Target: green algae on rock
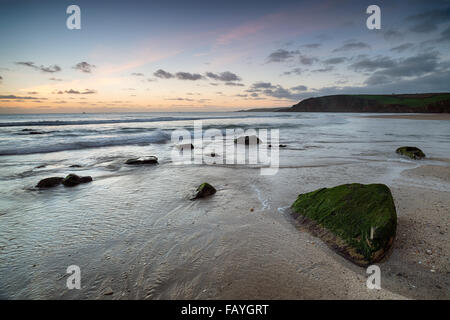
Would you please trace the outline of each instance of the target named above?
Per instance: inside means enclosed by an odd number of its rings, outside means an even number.
[[[409,157],[412,159],[420,159],[425,158],[425,154],[418,148],[416,147],[405,146],[398,148],[396,151],[396,153]]]
[[[202,183],[196,190],[195,194],[194,195],[191,199],[192,200],[198,199],[199,198],[203,198],[212,195],[216,193],[216,189],[211,185],[208,183]]]
[[[383,259],[391,246],[395,238],[397,222],[396,210],[390,190],[385,184],[372,184],[366,185],[354,183],[341,185],[331,188],[322,188],[312,192],[300,194],[292,206],[292,215],[310,231],[323,240],[340,254],[360,266],[365,266],[379,261]]]

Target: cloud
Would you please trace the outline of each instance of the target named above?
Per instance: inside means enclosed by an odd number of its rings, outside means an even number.
[[[165,79],[169,79],[174,77],[174,75],[161,69],[157,70],[154,74],[154,76],[155,76],[159,78]]]
[[[442,9],[437,9],[421,13],[416,15],[410,16],[406,18],[407,21],[415,23],[410,29],[412,31],[418,33],[428,33],[437,30],[439,24],[444,23],[450,21],[450,7]]]
[[[311,49],[316,49],[320,47],[322,45],[319,43],[309,43],[311,44],[306,44],[301,47],[305,47]]]
[[[328,72],[334,70],[334,67],[332,66],[326,66],[326,67],[318,69],[312,70],[311,72],[317,73],[321,73]]]
[[[285,75],[289,75],[293,74],[300,75],[302,74],[303,70],[299,68],[295,68],[290,71],[287,71],[283,73]]]
[[[297,85],[299,86],[292,87],[291,90],[296,91],[306,91],[308,89],[307,86],[301,85]]]
[[[379,56],[375,58],[364,58],[350,65],[349,68],[354,70],[357,71],[374,71],[379,69],[390,68],[394,67],[396,65],[395,63],[391,58],[383,56]]]
[[[391,48],[390,51],[392,51],[396,52],[401,53],[405,51],[414,47],[414,44],[410,43],[404,43],[404,44]]]
[[[94,94],[98,92],[95,90],[89,89],[85,89],[85,91],[80,91],[71,89],[69,90],[64,91],[64,93],[71,94]],[[63,91],[59,91],[58,94],[61,94],[62,92]]]
[[[142,73],[131,73],[132,77],[133,76],[143,77],[145,75]]]
[[[257,89],[262,89],[275,88],[275,86],[270,82],[255,82],[257,83],[253,83],[250,89],[250,90],[254,89],[259,90]]]
[[[437,40],[440,41],[450,41],[450,26],[445,29],[445,30],[441,32],[441,37]]]
[[[428,73],[435,72],[438,68],[438,54],[435,52],[430,52],[398,60],[391,66],[385,68],[387,69],[376,71],[364,82],[369,85],[374,85],[391,82],[396,82],[406,77],[415,77],[422,76]]]
[[[383,33],[383,36],[386,40],[391,41],[399,41],[403,39],[404,37],[403,33],[400,32],[396,30],[390,29],[387,30],[387,31]]]
[[[283,49],[279,49],[274,52],[271,53],[267,58],[267,63],[276,62],[283,62],[288,60],[294,57],[294,55],[300,53],[297,51],[288,51]]]
[[[63,81],[63,79],[57,78],[51,77],[53,78],[49,78],[49,80],[54,81]]]
[[[342,63],[346,61],[348,59],[344,57],[336,57],[334,58],[330,58],[323,61],[324,64],[329,65],[333,65]]]
[[[245,85],[241,83],[230,82],[226,82],[225,85],[230,86],[237,86],[241,87]]]
[[[301,64],[309,66],[318,61],[318,59],[314,57],[310,57],[300,54],[299,56],[299,60]]]
[[[338,48],[334,49],[333,52],[339,52],[346,51],[363,49],[367,49],[371,48],[370,45],[360,41],[359,42],[355,41],[351,41]]]
[[[207,71],[206,76],[214,80],[228,82],[237,81],[241,81],[241,78],[232,72],[226,71],[219,74],[208,72]]]
[[[193,81],[198,80],[203,78],[203,76],[199,74],[195,73],[183,72],[178,72],[174,75],[180,80],[189,80]]]
[[[40,70],[41,72],[48,73],[53,73],[61,71],[61,68],[57,65],[51,65],[47,67],[43,66],[44,65],[38,66],[33,63],[34,62],[29,62],[16,62],[17,65],[21,65],[25,66],[30,67],[36,70]]]
[[[44,99],[44,100],[47,98],[41,98],[26,96],[7,95],[0,95],[0,100],[19,100],[17,99],[24,100],[33,100]]]
[[[93,68],[95,68],[95,65],[90,64],[86,62],[81,62],[77,64],[73,67],[76,70],[86,73],[91,73]]]

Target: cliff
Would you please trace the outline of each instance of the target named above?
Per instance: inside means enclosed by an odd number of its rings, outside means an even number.
[[[282,111],[295,112],[349,112],[360,113],[364,112],[377,113],[450,113],[450,93],[425,93],[421,94],[375,95],[335,95],[312,98],[305,99],[288,109]]]

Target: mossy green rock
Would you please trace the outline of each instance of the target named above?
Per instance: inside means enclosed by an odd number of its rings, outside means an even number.
[[[397,222],[396,210],[390,190],[385,184],[372,184],[366,185],[354,183],[342,185],[331,188],[324,188],[308,193],[300,194],[292,206],[292,216],[303,224],[315,235],[321,238],[340,254],[360,266],[365,266],[379,261],[383,259],[391,246],[395,238]]]
[[[198,199],[199,198],[203,198],[212,195],[216,193],[216,189],[211,185],[208,183],[202,183],[196,190],[195,194],[194,195],[191,199],[192,200]]]
[[[396,150],[396,153],[409,157],[413,159],[420,159],[425,158],[425,154],[420,149],[416,147],[404,146],[405,147],[401,147]]]
[[[60,177],[51,177],[40,180],[39,183],[35,186],[38,188],[51,188],[60,185],[64,178]]]

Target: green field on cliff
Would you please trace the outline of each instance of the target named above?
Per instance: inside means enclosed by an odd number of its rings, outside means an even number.
[[[435,103],[441,101],[450,99],[450,93],[444,93],[440,94],[412,94],[390,95],[352,95],[355,97],[376,101],[382,104],[389,105],[404,105],[412,107],[419,107],[424,106]]]

